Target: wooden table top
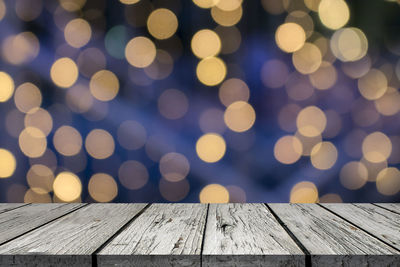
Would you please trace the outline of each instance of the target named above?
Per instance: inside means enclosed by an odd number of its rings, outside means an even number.
[[[400,266],[400,204],[272,204],[254,203],[242,204],[238,203],[224,204],[140,204],[0,204],[0,266]]]

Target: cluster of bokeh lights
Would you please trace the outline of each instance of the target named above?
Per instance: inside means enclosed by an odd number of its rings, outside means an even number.
[[[264,165],[279,163],[279,168],[308,164],[322,176],[336,168],[334,177],[345,190],[358,190],[372,182],[380,195],[390,197],[400,193],[400,135],[385,133],[385,125],[400,117],[400,60],[391,62],[370,51],[366,34],[359,28],[348,25],[351,14],[348,4],[343,0],[260,0],[265,17],[278,16],[284,18],[275,29],[271,42],[279,49],[257,70],[256,77],[272,99],[277,91],[285,93],[286,100],[276,107],[274,122],[263,120],[263,107],[255,104],[253,83],[246,79],[240,66],[240,48],[247,45],[238,26],[245,14],[244,0],[194,0],[190,2],[193,11],[206,11],[213,28],[200,25],[188,36],[182,36],[179,15],[183,12],[180,1],[119,0],[112,5],[120,5],[124,11],[124,23],[106,27],[105,6],[90,0],[62,0],[49,2],[40,0],[0,1],[0,24],[2,28],[16,20],[29,25],[43,16],[58,30],[54,37],[54,51],[49,50],[50,42],[32,31],[16,27],[1,36],[1,54],[4,61],[0,75],[0,101],[3,106],[2,135],[8,135],[0,144],[0,177],[10,181],[3,192],[5,201],[46,202],[79,202],[86,201],[107,202],[131,199],[118,196],[122,190],[134,195],[156,178],[156,187],[163,201],[184,201],[192,191],[192,169],[207,169],[222,163],[224,159],[253,153],[252,147],[257,147],[256,132],[257,123],[273,123],[280,132],[264,152]],[[204,203],[244,202],[252,199],[246,187],[239,184],[221,182],[215,173],[204,171],[211,177],[195,192],[197,201]],[[316,179],[299,177],[290,183],[290,193],[282,199],[295,203],[340,202],[344,199],[338,192],[331,192],[321,195]],[[152,124],[172,125],[177,132],[188,126],[185,117],[201,131],[182,151],[168,136],[157,132]],[[183,88],[179,82],[168,82],[177,70],[196,78],[192,88]],[[212,105],[193,101],[197,89],[213,96]],[[122,97],[134,99],[128,117],[117,107]],[[150,102],[156,107],[157,114],[144,119],[139,111]],[[333,104],[329,108],[322,104],[324,92]],[[52,58],[50,64],[39,64],[40,57]],[[35,66],[25,73],[24,66]],[[111,114],[121,118],[113,122]],[[87,123],[77,123],[74,116]],[[345,127],[350,120],[351,127]]]

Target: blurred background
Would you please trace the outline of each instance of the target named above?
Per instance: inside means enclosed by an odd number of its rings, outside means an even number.
[[[0,0],[0,202],[340,202],[400,202],[400,18],[400,2],[375,0],[152,0]]]

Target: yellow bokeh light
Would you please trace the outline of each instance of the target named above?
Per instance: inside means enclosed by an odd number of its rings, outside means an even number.
[[[252,127],[255,121],[256,115],[255,111],[251,105],[244,101],[236,101],[227,107],[224,114],[224,120],[229,129],[236,132],[242,132],[246,131]]]
[[[322,136],[320,135],[310,137],[302,135],[299,131],[296,131],[295,135],[301,143],[302,145],[303,150],[302,151],[302,155],[306,156],[310,156],[311,154],[312,148],[319,143],[322,142]]]
[[[219,96],[221,103],[227,107],[233,103],[233,102],[240,101],[245,101],[247,102],[250,96],[250,92],[248,87],[246,83],[242,80],[237,78],[232,78],[223,82],[219,89]]]
[[[239,22],[242,17],[243,13],[243,9],[240,5],[238,8],[231,11],[226,11],[221,9],[216,6],[215,6],[211,8],[211,15],[215,22],[222,26],[228,27],[233,26]]]
[[[14,172],[16,168],[16,160],[13,154],[9,151],[5,149],[1,148],[0,149],[0,178],[7,178],[11,176]]]
[[[240,7],[241,5],[243,0],[219,0],[216,5],[216,6],[222,10],[227,11],[232,11]]]
[[[41,164],[33,164],[27,173],[27,182],[30,187],[35,193],[40,194],[45,194],[51,192],[53,189],[54,174],[52,170],[46,166]]]
[[[300,111],[297,116],[296,123],[299,132],[303,135],[307,137],[312,137],[320,135],[326,127],[327,121],[325,114],[322,110],[315,106],[308,106]]]
[[[310,74],[309,77],[311,84],[316,88],[321,90],[325,90],[330,88],[336,83],[337,79],[337,72],[335,68],[331,63],[324,61],[323,61],[320,67],[315,72]]]
[[[274,157],[280,162],[284,164],[292,164],[298,161],[300,158],[302,154],[302,150],[303,150],[302,144],[299,139],[295,136],[288,135],[282,137],[275,143],[274,150]]]
[[[221,42],[220,38],[217,33],[211,30],[207,29],[204,29],[197,32],[196,32],[191,41],[191,47],[193,52],[197,57],[202,58],[213,56],[217,55],[220,51],[221,47]]]
[[[350,62],[359,60],[365,56],[367,52],[368,48],[368,42],[366,37],[364,33],[360,29],[351,27],[352,28],[347,28],[341,29],[335,32],[332,37],[330,43],[331,50],[334,56],[342,61],[346,62],[350,61]]]
[[[358,80],[358,87],[360,92],[363,97],[369,100],[374,100],[378,99],[384,95],[387,90],[388,86],[388,82],[386,77],[384,73],[377,69],[370,69],[369,72]]]
[[[36,192],[32,189],[28,189],[25,193],[24,198],[24,203],[51,203],[52,201],[50,195],[47,193],[45,193],[41,194]]]
[[[229,202],[229,191],[223,186],[219,184],[209,184],[202,189],[199,195],[200,203],[225,203]]]
[[[225,63],[220,58],[214,57],[209,57],[202,59],[198,64],[196,69],[196,73],[199,80],[199,81],[208,86],[213,86],[217,85],[223,81],[226,75],[227,71],[227,69]]]
[[[6,14],[7,10],[6,6],[3,0],[0,0],[0,21],[3,19]]]
[[[129,41],[125,48],[125,55],[128,62],[133,66],[139,68],[144,68],[150,65],[154,60],[156,56],[156,48],[153,42],[149,39],[145,37],[140,36],[134,38]]]
[[[386,168],[379,172],[379,173],[376,180],[376,185],[378,192],[384,195],[388,195],[389,196],[397,194],[400,190],[400,172],[397,168],[391,167],[387,168]]]
[[[97,99],[101,101],[109,101],[115,98],[118,93],[119,89],[119,82],[117,76],[112,72],[108,70],[100,70],[91,77],[89,86],[91,94]]]
[[[67,57],[63,57],[54,62],[54,63],[51,68],[50,73],[51,78],[54,83],[58,86],[63,88],[67,88],[72,86],[76,81],[78,78],[78,68],[74,61],[71,59]]]
[[[92,31],[90,25],[86,20],[79,18],[69,21],[64,30],[64,36],[67,43],[73,47],[78,48],[85,46],[90,40],[92,33]]]
[[[53,120],[49,112],[44,109],[40,108],[32,108],[26,115],[24,119],[24,123],[25,127],[34,127],[40,129],[47,137],[51,131],[53,127]]]
[[[99,173],[95,174],[90,178],[88,186],[88,190],[90,195],[95,201],[100,202],[109,202],[111,201],[117,196],[118,192],[118,188],[117,184],[114,179],[114,178],[107,174],[103,173]]]
[[[346,188],[351,190],[355,190],[360,188],[364,186],[368,180],[368,170],[365,165],[361,162],[356,161],[353,161],[346,163],[342,168],[340,172],[340,181],[342,185]]]
[[[219,135],[214,133],[209,133],[200,137],[196,143],[196,152],[200,159],[208,163],[213,163],[218,161],[224,156],[226,149],[226,145],[225,141],[222,136]]]
[[[294,52],[302,48],[305,43],[306,37],[306,35],[304,29],[299,25],[295,23],[289,22],[290,23],[285,23],[279,26],[275,34],[275,39],[278,46],[282,51],[289,53]]]
[[[384,95],[375,101],[375,106],[379,113],[386,116],[390,116],[394,115],[398,112],[400,111],[400,94],[398,90],[392,87],[388,87],[388,88]]]
[[[74,174],[70,172],[62,172],[57,175],[57,176],[54,181],[53,186],[53,190],[55,194],[56,197],[62,201],[66,202],[70,202],[74,201],[80,197],[82,190],[82,185],[80,179]]]
[[[183,180],[188,174],[190,169],[190,165],[189,162],[185,156],[179,153],[172,152],[164,155],[160,160],[159,166],[160,172],[165,179],[171,182],[177,182]]]
[[[54,134],[53,139],[53,143],[57,151],[61,154],[65,156],[73,156],[79,153],[82,147],[82,138],[79,132],[74,128],[70,126],[60,126]]]
[[[128,5],[135,4],[139,2],[141,0],[118,0],[122,3]]]
[[[330,29],[338,29],[344,26],[348,21],[350,17],[350,12],[348,6],[345,1],[341,0],[322,0],[318,7],[318,14],[320,19],[324,26]]]
[[[14,92],[14,82],[11,76],[4,72],[0,72],[0,102],[4,102],[10,99]]]
[[[42,101],[42,97],[41,92],[34,84],[30,83],[24,83],[17,87],[17,88],[14,95],[14,101],[17,108],[22,112],[26,113],[33,109],[33,108],[37,108],[41,105]]]
[[[39,157],[43,155],[47,147],[47,143],[46,136],[40,129],[33,127],[27,127],[20,133],[19,138],[19,146],[22,152],[27,156],[31,158],[35,158]]]
[[[312,148],[310,156],[311,162],[313,166],[317,169],[324,170],[330,169],[336,163],[338,156],[338,152],[334,144],[330,142],[322,142],[317,144]]]
[[[66,10],[71,12],[76,11],[77,11],[83,7],[85,5],[86,1],[87,0],[59,0],[59,2],[62,8]]]
[[[150,34],[154,37],[158,39],[167,39],[171,37],[176,31],[178,27],[178,21],[176,16],[173,12],[168,9],[164,8],[160,8],[153,11],[150,15],[147,20],[147,27]]]
[[[392,144],[390,140],[384,133],[380,132],[374,132],[365,137],[362,143],[362,149],[363,155],[365,159],[373,163],[377,163],[379,162],[386,161],[390,155],[392,151]]]
[[[297,71],[303,74],[309,74],[315,72],[320,66],[322,62],[322,57],[321,53],[319,49],[316,45],[309,43],[305,43],[301,49],[293,53],[292,58],[293,64]]]
[[[4,41],[2,47],[3,56],[5,60],[14,65],[19,65],[30,62],[36,58],[39,53],[40,48],[40,44],[38,39],[34,33],[30,32],[23,32],[16,35],[12,35],[7,37]]]
[[[100,129],[93,129],[87,136],[85,140],[85,147],[87,151],[93,158],[100,159],[104,159],[110,157],[114,152],[115,146],[113,138],[110,133],[104,130]]]
[[[314,183],[306,181],[302,181],[293,186],[290,193],[290,203],[314,203],[318,202],[318,198],[319,194],[318,195],[318,190]]]
[[[210,8],[216,5],[219,1],[220,0],[193,0],[193,4],[194,3],[201,8]]]

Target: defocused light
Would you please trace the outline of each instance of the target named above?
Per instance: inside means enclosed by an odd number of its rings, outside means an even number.
[[[94,99],[92,95],[87,87],[82,85],[83,84],[77,84],[67,90],[66,97],[66,101],[69,108],[73,111],[77,113],[84,113],[90,110],[93,105]]]
[[[322,56],[320,51],[318,47],[313,44],[309,43],[305,43],[301,49],[293,53],[292,58],[293,64],[297,71],[298,71],[303,74],[309,74],[315,72],[320,66],[322,62]]]
[[[318,8],[321,1],[322,0],[304,0],[304,2],[308,9],[309,9],[315,12],[318,12]]]
[[[227,107],[228,106],[237,101],[245,101],[247,102],[250,96],[250,92],[248,87],[246,83],[243,81],[234,77],[223,82],[219,89],[219,96],[221,103]]]
[[[74,128],[70,126],[65,125],[57,129],[57,130],[54,134],[53,139],[53,143],[57,151],[61,154],[65,156],[71,156],[75,155],[79,153],[82,147],[82,138],[79,132]]]
[[[392,145],[390,140],[384,133],[380,132],[375,132],[370,134],[363,140],[362,147],[362,151],[364,156],[367,160],[371,162],[376,163],[387,160],[387,159],[390,155],[392,150]]]
[[[78,69],[75,63],[72,59],[65,57],[59,59],[55,61],[51,68],[50,75],[52,80],[57,86],[65,88],[71,87],[76,81],[78,78]]]
[[[26,113],[33,109],[33,108],[37,108],[41,105],[42,101],[42,96],[40,91],[34,84],[30,83],[25,83],[23,84],[22,84],[16,89],[14,97],[14,101],[17,108],[22,112]]]
[[[300,111],[297,117],[296,122],[299,132],[305,136],[311,137],[319,135],[323,132],[326,126],[327,122],[326,117],[323,111],[317,107],[315,106],[308,106]]]
[[[225,26],[227,27],[232,26],[238,23],[242,17],[243,13],[242,7],[240,6],[237,8],[233,10],[229,11],[223,10],[219,8],[215,6],[211,8],[211,15],[215,22],[219,24],[220,25]]]
[[[188,194],[190,190],[190,185],[187,179],[184,179],[177,182],[171,182],[163,178],[161,178],[159,183],[159,187],[160,193],[164,199],[169,200],[167,201],[175,202],[183,200]]]
[[[332,193],[328,193],[320,197],[319,202],[320,203],[343,203],[343,201],[340,195]]]
[[[107,131],[100,129],[93,129],[87,136],[85,140],[85,147],[87,151],[93,158],[98,159],[104,159],[110,157],[114,152],[115,145],[114,142],[113,138]]]
[[[229,194],[229,202],[232,203],[246,203],[246,193],[241,187],[234,185],[229,185],[225,187],[228,190]]]
[[[22,152],[27,156],[32,158],[36,158],[42,156],[45,151],[47,147],[47,142],[45,134],[40,130],[34,127],[27,127],[20,133],[19,138],[19,146]]]
[[[204,29],[197,32],[196,32],[191,41],[191,47],[193,52],[196,56],[200,58],[204,58],[217,55],[220,52],[221,48],[221,41],[219,37],[214,31],[208,29]]]
[[[342,129],[342,120],[340,115],[334,110],[328,110],[324,112],[327,118],[327,125],[323,133],[324,138],[333,138],[337,136]]]
[[[338,153],[336,148],[335,145],[330,142],[321,142],[313,147],[311,151],[310,157],[312,165],[317,169],[324,170],[330,169],[336,162],[336,161],[338,157]]]
[[[335,32],[332,37],[330,43],[331,50],[335,57],[345,62],[348,61],[355,61],[359,60],[365,56],[367,52],[368,48],[368,42],[366,37],[364,33],[360,29],[351,27],[352,28],[347,28],[341,29]]]
[[[271,14],[276,15],[282,14],[285,10],[284,8],[284,4],[282,0],[261,0],[261,3],[263,7],[267,12]]]
[[[24,122],[25,127],[34,127],[40,129],[46,136],[49,135],[53,127],[53,121],[51,116],[49,112],[44,109],[40,108],[33,108],[25,115]]]
[[[281,137],[275,144],[274,149],[274,157],[280,162],[284,164],[292,164],[299,160],[302,154],[302,145],[298,138],[294,136],[289,135]]]
[[[228,106],[224,114],[224,120],[229,129],[236,132],[242,132],[246,131],[252,127],[255,121],[256,115],[254,109],[251,105],[244,101],[236,101]]]
[[[271,59],[273,60],[266,61],[263,65],[261,71],[261,77],[263,84],[267,87],[273,88],[277,88],[282,87],[285,83],[289,75],[289,72],[288,67],[283,61],[276,59]]]
[[[318,202],[318,190],[314,183],[305,181],[301,182],[300,182],[293,186],[290,193],[290,203],[314,203]]]
[[[340,181],[342,185],[346,188],[351,190],[355,190],[360,188],[364,186],[368,180],[368,171],[364,164],[360,162],[354,161],[350,161],[352,162],[349,162],[343,166],[340,172]]]
[[[146,130],[139,122],[135,121],[129,121],[129,120],[121,123],[118,129],[117,134],[118,141],[121,146],[128,150],[136,150],[144,146],[146,142],[147,137],[147,133]]]
[[[5,149],[1,148],[0,149],[0,178],[7,178],[11,176],[14,172],[16,168],[16,160],[13,154],[9,151]]]
[[[298,10],[296,10],[288,14],[288,15],[285,20],[286,23],[293,23],[297,24],[302,27],[305,33],[306,37],[307,38],[311,36],[313,34],[314,30],[314,24],[313,20],[306,12]]]
[[[218,161],[224,156],[226,149],[226,144],[224,139],[220,135],[213,133],[209,133],[202,136],[197,140],[196,145],[196,152],[200,159],[208,163],[213,163]]]
[[[358,80],[358,87],[360,92],[362,96],[369,100],[373,100],[378,99],[384,95],[387,89],[388,84],[386,76],[379,70],[375,69],[371,69],[369,72]]]
[[[6,6],[3,0],[0,0],[0,21],[3,19],[6,14],[7,10]]]
[[[371,58],[367,55],[362,58],[356,61],[343,62],[342,65],[342,69],[345,74],[350,77],[354,79],[359,78],[365,75],[371,68],[372,62],[371,63]]]
[[[196,69],[196,73],[199,80],[199,81],[208,86],[213,86],[217,85],[222,82],[226,75],[227,70],[224,61],[216,57],[208,57],[206,58],[201,60],[198,64]]]
[[[142,68],[149,66],[154,60],[156,56],[156,48],[153,42],[149,39],[145,37],[140,36],[134,38],[129,41],[125,48],[125,55],[127,60],[131,65],[135,67]]]
[[[341,0],[322,0],[318,7],[318,14],[321,21],[327,28],[332,29],[338,29],[344,26],[348,21],[350,16],[350,12],[348,7],[345,1]]]
[[[181,180],[185,178],[188,174],[190,169],[190,165],[189,162],[185,156],[179,153],[172,152],[164,155],[160,160],[159,166],[160,172],[165,179],[171,182],[176,182]]]
[[[279,48],[285,52],[289,53],[294,52],[302,48],[305,43],[306,37],[306,35],[303,28],[299,25],[295,23],[285,23],[281,25],[280,25],[277,30],[275,34],[275,39],[277,44]]]
[[[157,51],[155,60],[151,63],[148,67],[144,68],[144,73],[152,79],[157,80],[161,80],[166,78],[172,73],[173,69],[173,64],[174,62],[172,56],[167,52],[163,50],[159,49]]]
[[[388,87],[388,88],[384,95],[375,101],[375,106],[379,113],[386,116],[391,116],[396,114],[400,109],[400,94],[397,89],[396,89],[392,87]]]
[[[301,109],[297,104],[287,104],[280,109],[278,116],[278,122],[281,129],[287,132],[292,132],[296,131],[297,127],[296,124],[296,120],[297,116]]]
[[[78,48],[85,46],[90,40],[92,33],[92,32],[91,28],[89,24],[86,20],[79,18],[70,21],[66,26],[64,30],[64,36],[67,43],[73,47]]]
[[[61,6],[66,10],[71,12],[76,11],[77,11],[83,7],[85,5],[86,1],[87,0],[59,0]]]
[[[241,34],[237,27],[234,26],[230,27],[221,26],[217,26],[215,29],[216,34],[217,33],[221,40],[221,54],[230,54],[236,52],[239,48],[241,44],[242,39]]]
[[[62,172],[57,175],[57,176],[54,181],[53,185],[53,189],[56,197],[58,197],[61,201],[70,202],[71,202],[79,198],[81,194],[82,190],[82,185],[80,179],[74,174],[70,172]]]
[[[169,10],[164,8],[160,8],[153,11],[148,18],[147,23],[147,27],[150,34],[154,37],[158,39],[167,39],[173,35],[176,31],[178,27],[178,21],[174,13]]]
[[[302,155],[306,156],[310,156],[311,154],[311,152],[314,146],[322,142],[322,137],[321,135],[313,136],[311,137],[302,135],[299,131],[296,131],[295,135],[294,136],[301,142],[302,146]]]
[[[378,177],[377,175],[376,185],[378,192],[379,192],[384,195],[393,195],[397,194],[400,190],[400,172],[397,168],[391,167],[390,168],[386,168],[379,172]]]
[[[52,170],[46,166],[41,164],[36,164],[31,166],[31,167],[27,173],[26,179],[28,184],[33,191],[38,194],[45,194],[51,192],[53,189],[54,174]]]
[[[124,187],[131,190],[136,190],[141,188],[147,183],[149,178],[149,174],[146,167],[141,163],[137,161],[131,160],[124,162],[120,167],[118,173],[119,180]]]
[[[128,38],[127,27],[123,25],[119,25],[112,27],[106,34],[106,35],[104,39],[106,51],[113,57],[119,59],[123,59],[125,55],[124,54],[124,49],[128,40]]]
[[[38,38],[31,32],[23,32],[16,35],[12,35],[6,38],[3,43],[2,50],[4,58],[10,63],[16,65],[24,64],[30,62],[36,58],[39,53],[40,48],[40,44]]]
[[[242,3],[243,0],[219,0],[216,5],[216,6],[222,10],[227,11],[231,11],[236,9],[240,7]]]
[[[120,0],[121,3],[129,5],[134,4],[139,2],[141,0]]]
[[[314,93],[314,88],[307,76],[301,74],[297,72],[292,72],[289,76],[285,84],[285,87],[288,97],[293,100],[298,101],[303,101],[308,99],[312,97]]]
[[[201,131],[205,133],[209,132],[222,133],[226,130],[226,126],[224,122],[224,113],[222,110],[215,108],[209,108],[202,112],[199,119],[199,124]]]
[[[217,184],[209,184],[202,189],[199,195],[200,204],[201,203],[227,203],[229,200],[229,192],[224,186]]]
[[[11,98],[14,92],[14,82],[11,76],[6,73],[1,71],[0,74],[0,102],[4,102]]]
[[[42,0],[30,1],[32,0],[18,0],[16,1],[15,2],[15,11],[17,15],[21,20],[26,21],[31,21],[35,19],[39,16],[42,11],[42,9],[43,5]]]
[[[337,73],[335,67],[333,67],[331,63],[324,61],[323,61],[320,67],[315,72],[310,74],[309,77],[311,82],[314,87],[321,90],[325,90],[330,88],[336,83],[337,79]]]
[[[109,101],[115,98],[118,93],[119,89],[119,82],[117,76],[112,72],[108,70],[100,70],[91,77],[89,87],[90,87],[90,91],[95,98],[101,101]]]
[[[178,90],[174,89],[167,89],[162,93],[158,99],[158,108],[160,112],[165,118],[170,119],[178,119],[183,117],[186,113],[188,109],[189,104],[186,95],[182,92]]]
[[[114,179],[110,175],[103,173],[98,173],[96,174],[95,174],[90,178],[88,186],[88,190],[90,195],[95,201],[100,202],[109,202],[113,200],[117,195],[118,193],[118,189],[117,184]]]
[[[219,0],[193,0],[194,3],[198,6],[202,8],[210,8],[214,6],[218,3]]]

